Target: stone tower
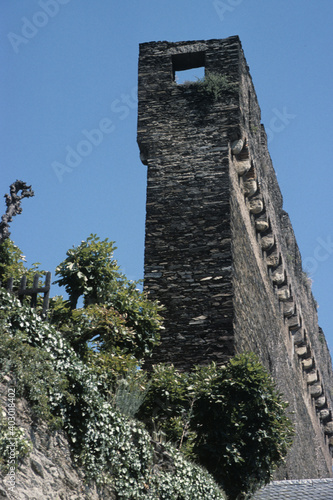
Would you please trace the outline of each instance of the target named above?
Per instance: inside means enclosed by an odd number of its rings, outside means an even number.
[[[260,109],[238,36],[221,40],[178,42],[155,42],[140,44],[138,141],[141,159],[148,169],[145,256],[145,289],[165,306],[165,326],[160,347],[154,353],[152,362],[170,362],[180,369],[190,369],[193,365],[214,362],[221,364],[240,351],[254,351],[271,373],[294,413],[296,436],[285,467],[280,468],[276,477],[293,479],[327,477],[333,473],[330,446],[333,442],[332,396],[333,380],[330,356],[323,333],[318,326],[316,308],[308,278],[302,269],[301,258],[289,218],[282,206],[282,197],[268,151],[265,131],[260,121]],[[175,72],[203,66],[210,86],[199,82],[179,84],[175,81]]]

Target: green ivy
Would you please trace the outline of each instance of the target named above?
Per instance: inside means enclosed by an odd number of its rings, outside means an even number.
[[[17,467],[19,460],[23,458],[31,452],[32,448],[32,442],[26,437],[24,429],[15,425],[10,427],[8,423],[7,413],[0,411],[0,472],[5,475],[9,470]],[[15,444],[13,448],[13,443]]]
[[[14,297],[0,289],[0,368],[3,373],[9,372],[16,385],[16,395],[23,395],[29,400],[35,415],[52,422],[56,420],[67,433],[75,462],[84,468],[87,482],[94,481],[98,484],[111,484],[117,493],[118,499],[190,499],[199,498],[205,500],[225,498],[220,489],[207,474],[196,466],[189,464],[174,449],[170,454],[175,472],[174,477],[166,471],[157,471],[154,461],[154,447],[149,434],[143,424],[120,411],[121,404],[114,398],[110,398],[110,388],[107,380],[96,368],[99,356],[104,357],[103,353],[91,353],[97,363],[85,363],[70,345],[54,327],[41,319],[34,310],[22,304]],[[138,374],[137,379],[144,381],[144,375]],[[187,488],[181,488],[181,480]]]
[[[286,414],[287,405],[277,391],[270,376],[253,353],[246,353],[234,357],[225,367],[218,367],[214,364],[197,368],[190,373],[178,372],[172,365],[156,366],[152,373],[150,386],[147,397],[140,410],[139,416],[150,428],[168,439],[186,455],[204,466],[224,489],[230,498],[245,498],[262,485],[269,482],[277,465],[282,462],[292,441],[292,425]]]
[[[231,499],[241,496],[245,497],[270,480],[277,465],[282,462],[292,442],[293,431],[291,422],[285,413],[288,405],[277,391],[271,377],[253,353],[245,353],[235,357],[222,369],[217,370],[210,378],[205,379],[195,402],[191,424],[197,435],[195,442],[194,451],[200,458],[200,462],[207,468],[224,488]]]
[[[170,445],[166,445],[165,447],[171,460],[171,470],[168,471],[158,470],[152,480],[153,486],[153,495],[148,498],[163,500],[198,500],[196,499],[222,500],[226,498],[219,486],[215,483],[210,475],[201,467],[186,460],[183,455]]]

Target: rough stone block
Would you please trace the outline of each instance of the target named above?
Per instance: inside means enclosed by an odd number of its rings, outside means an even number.
[[[287,301],[290,297],[290,292],[289,288],[281,288],[283,289],[278,289],[277,292],[278,299],[281,301]]]
[[[262,200],[260,199],[252,199],[249,203],[249,208],[250,212],[254,214],[258,214],[262,212],[264,208],[264,204]]]
[[[302,365],[304,369],[304,370],[308,370],[313,368],[314,366],[314,362],[313,358],[310,358],[302,360]]]
[[[257,192],[258,188],[258,186],[256,180],[252,179],[244,181],[243,186],[245,196],[249,196],[248,197],[252,196]]]
[[[234,163],[234,167],[236,171],[239,176],[243,176],[245,174],[250,170],[251,166],[250,160],[245,160],[241,161],[235,160]]]
[[[324,430],[325,434],[330,435],[328,436],[333,436],[333,422],[331,422],[333,421],[329,422],[324,426]]]
[[[327,409],[324,409],[320,410],[319,415],[320,415],[320,419],[323,420],[329,419],[331,417],[331,413],[329,409],[325,408]]]
[[[321,384],[316,384],[314,385],[310,385],[309,387],[309,391],[310,395],[314,398],[318,398],[322,396],[323,392],[323,389]]]
[[[264,220],[256,220],[255,223],[256,230],[259,232],[263,232],[267,230],[269,228],[269,224],[268,221]]]
[[[238,155],[242,150],[244,145],[244,141],[243,139],[240,139],[233,141],[231,145],[231,149],[233,154]]]
[[[314,382],[318,382],[318,374],[317,372],[313,372],[308,374],[307,374],[306,378],[307,384],[309,384],[310,385],[316,383]]]
[[[262,249],[267,251],[268,250],[273,247],[273,246],[275,242],[274,235],[268,235],[261,238],[261,243]]]

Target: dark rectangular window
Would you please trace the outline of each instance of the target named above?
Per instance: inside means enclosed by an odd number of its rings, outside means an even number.
[[[172,55],[173,76],[175,83],[181,84],[185,81],[195,81],[199,78],[203,78],[205,73],[205,52],[191,52],[189,53],[184,53],[176,54]]]

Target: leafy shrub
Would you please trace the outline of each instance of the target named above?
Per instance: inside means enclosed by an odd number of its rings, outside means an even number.
[[[13,290],[15,291],[19,288],[22,276],[26,276],[26,285],[28,288],[32,286],[34,277],[37,272],[40,276],[44,276],[46,272],[39,269],[40,262],[33,263],[31,268],[27,268],[24,263],[26,262],[25,257],[19,247],[15,245],[13,241],[9,238],[4,240],[0,246],[0,286],[6,287],[7,281],[9,278],[13,278]],[[27,296],[23,299],[27,302],[30,300]],[[40,286],[43,286],[41,280],[39,280]]]
[[[65,335],[77,352],[86,353],[85,346],[87,342],[92,342],[95,348],[100,351],[125,354],[129,352],[139,361],[150,354],[154,346],[158,344],[160,336],[159,332],[162,326],[162,319],[160,315],[162,308],[158,302],[148,300],[146,295],[137,288],[139,282],[131,282],[120,272],[117,263],[113,258],[114,245],[106,239],[101,242],[96,235],[90,235],[86,241],[82,241],[78,247],[74,247],[67,252],[67,258],[56,268],[56,274],[61,277],[55,282],[64,287],[69,295],[69,302],[63,301],[59,298],[55,301],[51,301],[51,320]],[[84,300],[84,308],[76,309],[77,301],[82,295]]]
[[[164,436],[178,448],[182,448],[182,453],[191,455],[191,441],[189,438],[189,421],[193,399],[193,395],[190,389],[192,385],[192,378],[191,374],[184,372],[180,372],[172,365],[165,365],[161,364],[153,366],[153,370],[150,380],[147,395],[138,413],[138,418],[142,419],[150,430],[157,437]]]
[[[168,470],[160,470],[155,466],[155,475],[152,479],[152,486],[150,494],[148,498],[163,500],[192,500],[197,499],[222,500],[226,499],[225,494],[206,471],[196,464],[192,464],[184,458],[183,454],[179,452],[172,446],[166,444],[165,448],[170,458],[171,466],[169,464]]]
[[[291,443],[292,433],[291,423],[285,413],[287,405],[277,392],[270,376],[253,353],[237,355],[222,370],[217,370],[215,375],[202,386],[195,402],[191,424],[197,435],[195,442],[194,451],[202,463],[224,487],[230,498],[236,498],[241,494],[250,494],[260,486],[268,482],[276,465],[283,460]]]
[[[34,310],[22,304],[14,297],[0,289],[0,367],[3,372],[9,372],[16,384],[16,394],[25,396],[29,400],[36,415],[51,422],[57,421],[67,433],[75,462],[84,468],[87,481],[95,481],[99,484],[112,484],[116,491],[118,499],[184,499],[197,498],[209,500],[213,498],[224,500],[224,496],[211,477],[199,468],[188,463],[174,451],[170,451],[171,461],[177,465],[175,477],[166,471],[157,471],[154,462],[154,450],[150,436],[141,423],[120,412],[119,407],[128,408],[128,402],[108,400],[110,389],[108,381],[96,368],[100,356],[105,358],[105,354],[95,352],[88,356],[88,362],[93,357],[94,363],[85,363],[52,325],[42,320]],[[136,379],[133,374],[128,379],[134,378],[133,387],[129,386],[130,392],[140,378],[144,379],[144,374],[138,374]],[[186,487],[186,491],[181,486],[180,477]],[[6,444],[5,434],[0,447]],[[21,447],[20,453],[26,449]]]
[[[208,73],[205,77],[199,79],[192,84],[197,88],[198,92],[202,93],[204,96],[212,98],[214,101],[218,101],[223,95],[228,94],[228,95],[236,93],[237,88],[235,83],[230,82],[227,76],[216,73]]]
[[[157,424],[169,440],[182,449],[186,455],[204,466],[224,489],[230,498],[244,498],[256,489],[270,480],[273,471],[284,458],[291,443],[292,433],[291,423],[285,413],[287,405],[277,392],[271,378],[253,353],[247,353],[234,357],[226,366],[218,368],[214,364],[204,367],[198,367],[191,373],[179,373],[172,365],[155,367],[147,397],[139,413],[140,418],[153,428]]]
[[[136,367],[128,372],[126,377],[118,378],[112,399],[112,403],[121,413],[130,417],[134,417],[138,411],[146,397],[149,388],[149,384],[147,384],[147,377],[146,373]]]
[[[86,241],[82,241],[80,245],[69,249],[66,254],[67,258],[56,267],[56,275],[61,277],[54,282],[60,286],[64,286],[69,296],[71,307],[75,308],[79,297],[83,296],[84,300],[84,305],[95,303],[105,302],[104,298],[105,288],[109,289],[115,286],[115,282],[122,277],[117,263],[113,258],[113,253],[116,248],[114,242],[110,242],[107,238],[101,242],[97,235],[91,234]]]

